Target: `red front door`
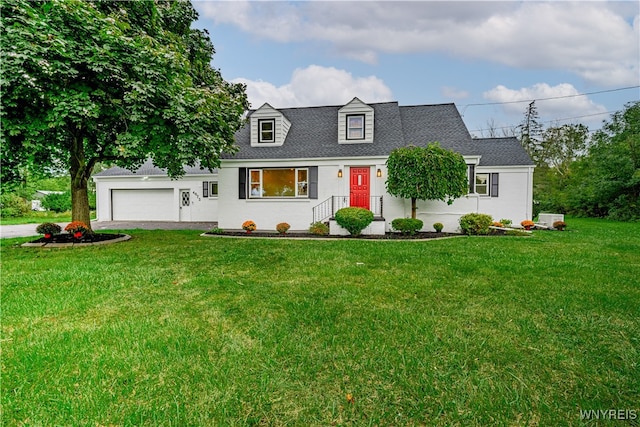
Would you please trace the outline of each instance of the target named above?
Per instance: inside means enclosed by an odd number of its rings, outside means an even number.
[[[370,167],[350,167],[350,207],[359,207],[369,209],[370,205]]]

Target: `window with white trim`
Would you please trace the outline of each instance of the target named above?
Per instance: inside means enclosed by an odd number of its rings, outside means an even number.
[[[250,169],[249,174],[249,198],[305,198],[309,196],[308,168],[265,168],[263,169]]]
[[[475,176],[475,192],[480,195],[489,195],[489,178],[490,174],[486,173],[477,173]]]
[[[259,134],[259,143],[271,143],[275,142],[275,119],[267,119],[265,120],[258,120]]]
[[[357,115],[346,115],[346,127],[347,125],[346,134],[348,140],[356,140],[365,138],[365,114],[359,114]]]
[[[217,197],[218,195],[218,182],[214,181],[203,181],[203,197],[207,198],[210,197]]]

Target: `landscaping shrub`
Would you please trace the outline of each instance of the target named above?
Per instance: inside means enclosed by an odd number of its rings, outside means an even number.
[[[288,224],[289,223],[283,222],[276,225],[276,231],[280,233],[280,234],[284,234],[290,229],[290,225]]]
[[[5,193],[0,198],[0,213],[2,217],[20,217],[25,215],[30,211],[30,207],[27,201],[21,197],[13,193]]]
[[[311,234],[318,235],[328,235],[329,233],[329,228],[325,223],[321,222],[316,222],[310,225],[309,231]]]
[[[440,233],[444,227],[445,226],[441,223],[437,222],[433,224],[433,228],[434,228],[436,232]]]
[[[36,228],[36,232],[44,235],[49,234],[53,235],[58,234],[60,233],[62,229],[59,225],[54,223],[47,222],[45,223],[39,224]]]
[[[504,227],[511,227],[512,223],[512,220],[508,219],[500,219],[500,221],[499,222],[503,224]]]
[[[68,211],[72,209],[71,193],[69,191],[62,193],[52,193],[45,196],[42,200],[42,206],[47,209],[59,213]]]
[[[470,213],[464,215],[460,217],[459,222],[461,228],[464,234],[473,235],[483,235],[489,233],[489,227],[492,224],[493,220],[491,216],[487,214],[477,213]]]
[[[348,207],[338,210],[335,214],[335,219],[337,223],[348,231],[352,236],[359,236],[363,229],[367,227],[372,222],[374,218],[373,212],[367,209],[356,207]]]
[[[391,225],[394,230],[401,232],[404,234],[408,234],[413,235],[423,227],[423,221],[418,219],[408,218],[397,218],[392,221]]]

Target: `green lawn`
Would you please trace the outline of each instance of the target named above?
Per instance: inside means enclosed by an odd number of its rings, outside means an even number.
[[[54,425],[277,426],[382,425],[386,426],[595,425],[580,420],[580,410],[640,410],[640,224],[570,218],[566,232],[536,231],[532,237],[464,237],[434,241],[310,241],[204,238],[194,231],[170,232],[131,230],[132,241],[112,245],[64,249],[19,248],[27,239],[2,239],[2,416],[4,425]]]

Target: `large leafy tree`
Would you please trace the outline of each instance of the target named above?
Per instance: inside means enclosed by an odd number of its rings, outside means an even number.
[[[575,162],[587,154],[589,145],[589,132],[587,126],[580,124],[566,124],[547,128],[544,132],[539,147],[539,163],[534,172],[534,185],[533,190],[537,211],[567,212],[567,187],[572,178]]]
[[[2,55],[2,101],[1,120],[2,178],[4,182],[19,180],[21,175],[30,171],[64,169],[70,173],[73,203],[72,218],[89,223],[87,183],[97,162],[110,162],[131,169],[139,167],[150,156],[156,166],[166,168],[170,177],[182,176],[184,164],[212,169],[218,166],[221,153],[235,151],[234,134],[243,123],[242,115],[248,106],[244,86],[227,83],[210,64],[214,49],[207,33],[190,27],[198,14],[188,1],[112,1],[90,2],[75,0],[26,1],[21,0],[3,0],[1,4],[0,50]]]
[[[437,143],[431,143],[427,147],[409,146],[398,148],[391,152],[387,160],[388,176],[386,181],[387,191],[392,195],[403,198],[411,199],[411,206],[412,218],[416,218],[417,200],[441,200],[451,204],[453,200],[467,194],[468,190],[467,167],[463,157],[458,153],[443,148]]]
[[[570,212],[592,216],[601,216],[619,220],[640,220],[640,102],[636,101],[625,106],[625,110],[614,113],[609,121],[604,123],[602,129],[595,133],[587,156],[572,165],[572,176],[568,189],[568,207]]]

